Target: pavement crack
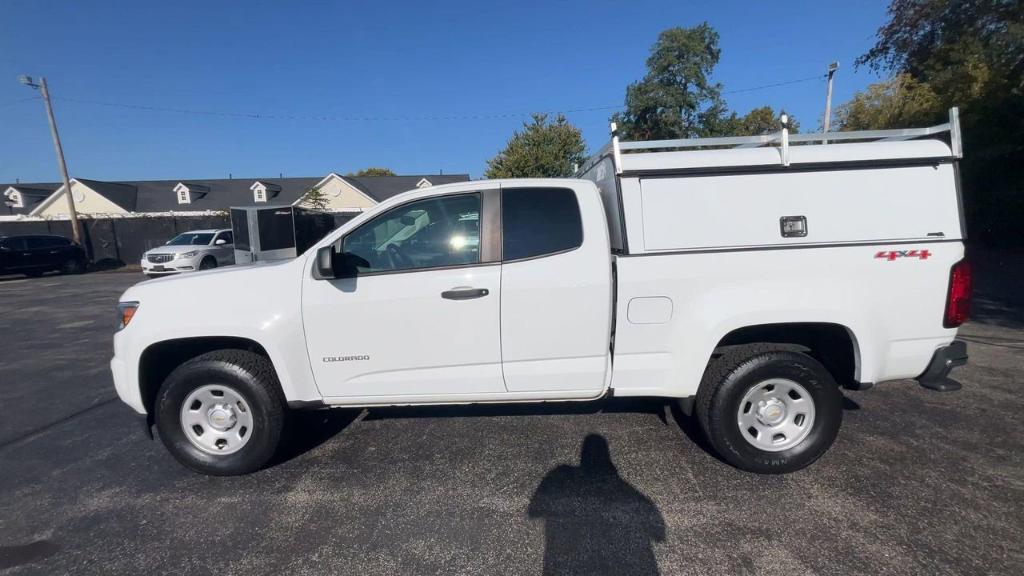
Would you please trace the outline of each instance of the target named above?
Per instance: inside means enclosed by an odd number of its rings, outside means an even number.
[[[0,450],[4,449],[32,438],[70,421],[93,410],[110,404],[119,399],[115,396],[92,404],[85,408],[52,422],[34,429],[12,439],[0,443]]]

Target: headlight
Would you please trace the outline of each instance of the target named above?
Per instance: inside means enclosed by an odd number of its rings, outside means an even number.
[[[118,312],[118,321],[119,319],[118,331],[124,329],[131,321],[140,303],[136,301],[130,301],[128,302],[119,302],[117,306]]]
[[[184,253],[179,254],[179,258],[191,258],[196,256],[201,252],[198,250],[194,250],[196,251],[192,251]]]

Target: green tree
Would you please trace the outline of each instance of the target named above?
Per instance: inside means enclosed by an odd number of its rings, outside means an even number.
[[[382,167],[369,167],[353,173],[351,172],[347,174],[347,176],[360,177],[385,176],[395,176],[396,174],[390,169]]]
[[[719,34],[706,22],[691,28],[674,27],[661,32],[646,62],[647,73],[643,79],[627,86],[624,112],[613,115],[612,121],[618,123],[622,137],[629,140],[647,140],[685,138],[711,135],[722,130],[722,119],[726,111],[721,95],[721,85],[710,80],[710,76],[720,57]]]
[[[866,65],[877,71],[899,71],[932,85],[936,92],[947,98],[965,104],[998,87],[1020,92],[1024,75],[1024,4],[1016,0],[893,0],[888,10],[889,21],[878,30],[878,39],[875,46],[857,60],[857,65]]]
[[[785,112],[781,110],[777,112],[768,105],[753,109],[741,118],[734,112],[728,117],[723,119],[714,131],[714,136],[755,136],[776,133],[781,130],[780,116]],[[800,125],[796,118],[790,114],[788,126],[791,134],[799,133]]]
[[[327,197],[322,191],[320,186],[313,186],[305,193],[302,199],[302,204],[308,207],[319,210],[326,210],[329,205],[329,201]]]
[[[584,160],[585,144],[580,130],[568,122],[560,113],[553,122],[548,122],[546,114],[532,114],[532,122],[524,122],[522,130],[515,132],[502,151],[487,162],[488,167],[484,175],[488,178],[546,177],[566,177],[574,174],[574,166],[581,164]]]
[[[939,98],[929,85],[915,80],[908,74],[899,74],[892,79],[871,85],[864,91],[856,93],[852,99],[836,108],[835,113],[835,126],[840,131],[885,129],[899,127],[911,127],[932,125],[938,123],[943,117],[945,113]]]

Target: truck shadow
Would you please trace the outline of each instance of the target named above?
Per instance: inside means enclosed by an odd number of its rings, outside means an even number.
[[[594,414],[604,412],[611,413],[622,412],[652,414],[657,416],[663,423],[667,423],[665,411],[665,400],[658,398],[603,398],[593,401],[533,403],[452,405],[413,407],[390,407],[369,409],[366,420],[397,418],[429,418],[506,416]]]
[[[645,413],[654,415],[667,425],[665,400],[653,398],[630,398],[626,399],[604,399],[587,402],[566,402],[527,404],[493,404],[404,407],[378,407],[367,409],[364,420],[426,418],[439,418],[540,415],[613,413],[618,412]],[[297,410],[289,414],[285,437],[269,467],[284,463],[315,449],[343,431],[363,414],[363,408],[336,408],[317,410]]]
[[[665,425],[669,425],[669,415],[694,445],[713,455],[714,451],[701,432],[695,417],[685,415],[674,400],[662,398],[637,397],[633,398],[605,398],[593,401],[534,403],[390,407],[367,408],[363,420],[479,417],[616,413],[648,414],[656,417]],[[360,408],[336,408],[334,409],[297,411],[290,413],[285,439],[270,466],[286,462],[318,447],[343,431],[364,413]],[[843,410],[859,410],[861,405],[844,395]]]
[[[286,425],[286,433],[281,445],[270,464],[271,467],[286,462],[318,447],[340,433],[359,417],[361,409],[338,408],[319,410],[301,410],[290,413]]]

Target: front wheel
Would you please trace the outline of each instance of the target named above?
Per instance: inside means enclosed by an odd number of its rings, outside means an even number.
[[[217,263],[216,259],[210,256],[206,256],[201,260],[198,270],[207,270],[212,269],[217,267]]]
[[[154,409],[157,428],[162,441],[174,457],[185,466],[201,473],[221,476],[247,474],[263,467],[274,455],[282,435],[286,404],[271,363],[265,357],[243,350],[221,350],[204,354],[185,362],[170,374],[160,389]]]
[[[818,361],[804,353],[781,349],[766,344],[742,346],[726,353],[708,367],[697,395],[696,415],[709,442],[723,459],[740,469],[760,473],[785,473],[799,470],[811,464],[826,452],[835,440],[842,421],[842,395],[833,377]]]

